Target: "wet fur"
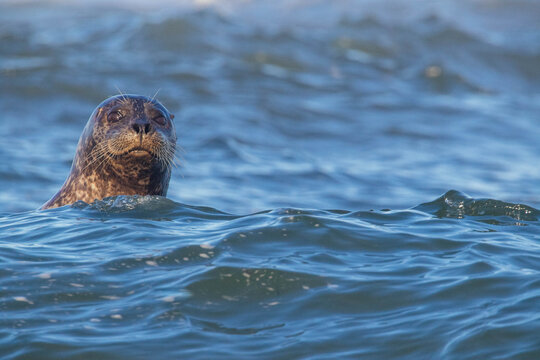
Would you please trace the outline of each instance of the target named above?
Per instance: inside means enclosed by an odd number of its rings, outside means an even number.
[[[62,187],[48,202],[43,205],[42,209],[53,208],[73,203],[79,200],[89,203],[97,199],[118,195],[157,195],[166,196],[176,149],[176,134],[172,120],[173,116],[156,99],[135,95],[119,95],[110,98],[101,103],[94,111],[87,123],[80,138],[69,176]],[[110,113],[117,110],[123,113],[124,117],[116,121],[111,120]],[[134,129],[134,124],[148,125],[150,131],[143,133]],[[144,149],[150,152],[134,155],[129,151],[137,148]],[[163,126],[154,120],[162,114],[166,121]]]

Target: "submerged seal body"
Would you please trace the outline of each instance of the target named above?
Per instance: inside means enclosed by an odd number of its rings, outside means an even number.
[[[118,195],[157,195],[166,196],[176,147],[176,133],[172,120],[174,116],[159,102],[146,96],[134,95],[118,95],[105,100],[94,110],[87,123],[80,138],[69,176],[59,191],[47,202],[43,205],[42,209],[53,208],[73,203],[79,200],[89,203],[97,199]]]

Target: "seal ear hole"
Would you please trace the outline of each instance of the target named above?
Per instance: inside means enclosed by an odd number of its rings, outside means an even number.
[[[174,120],[175,117],[174,114],[170,114],[170,119],[173,120]]]

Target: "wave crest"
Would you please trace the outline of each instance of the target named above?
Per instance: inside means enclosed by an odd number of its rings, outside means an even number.
[[[440,197],[431,202],[421,204],[414,209],[431,213],[439,217],[460,218],[467,216],[506,216],[517,220],[530,221],[537,221],[540,211],[527,205],[510,203],[498,200],[490,199],[475,199],[465,194],[455,190],[450,190]]]

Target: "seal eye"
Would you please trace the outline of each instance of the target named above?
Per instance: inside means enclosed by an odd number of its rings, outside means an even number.
[[[115,122],[123,118],[123,114],[119,111],[114,111],[110,113],[109,112],[108,119],[111,121]]]
[[[166,119],[163,115],[159,115],[153,119],[155,122],[162,126],[164,126],[166,123]]]

